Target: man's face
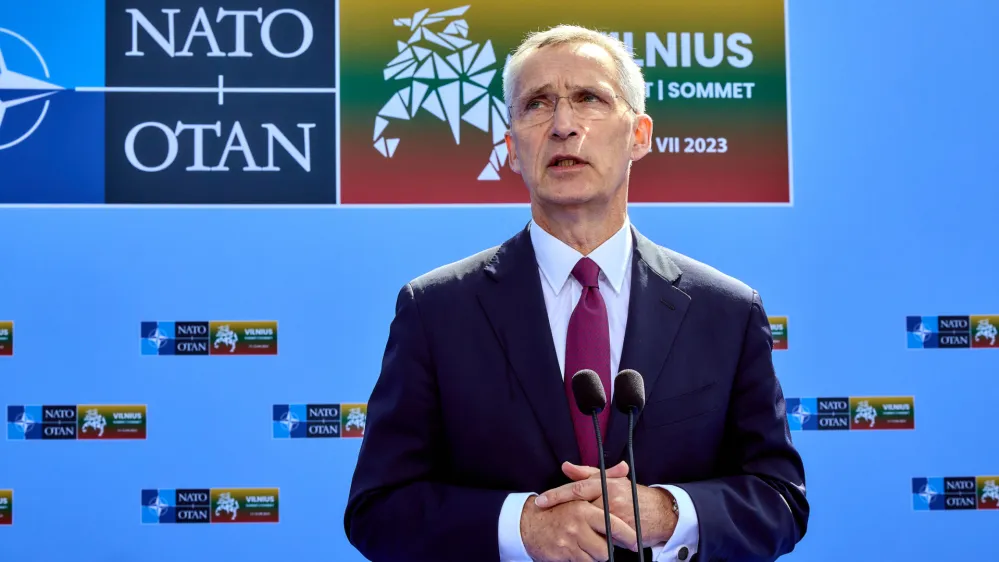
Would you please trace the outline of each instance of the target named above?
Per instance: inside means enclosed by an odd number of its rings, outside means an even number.
[[[647,115],[636,116],[623,97],[612,57],[602,48],[592,43],[543,48],[533,53],[525,60],[515,86],[511,107],[511,127],[506,137],[511,169],[522,175],[534,201],[543,205],[574,206],[596,201],[605,202],[617,196],[626,197],[625,187],[630,162],[644,156],[650,150],[652,122]]]

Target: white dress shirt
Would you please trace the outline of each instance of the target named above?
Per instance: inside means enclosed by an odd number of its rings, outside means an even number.
[[[583,255],[545,231],[532,220],[529,231],[539,267],[539,272],[551,330],[561,372],[564,381],[565,347],[569,318],[582,293],[582,286],[570,273]],[[601,268],[598,280],[599,290],[607,306],[611,352],[611,372],[615,377],[618,373],[627,319],[630,291],[633,244],[630,222],[626,217],[625,223],[617,233],[588,255]],[[656,485],[670,491],[676,500],[679,510],[678,522],[669,542],[652,545],[654,562],[677,562],[680,549],[685,547],[687,551],[685,559],[689,561],[697,551],[699,535],[697,514],[688,494],[681,488],[671,485]],[[500,557],[503,562],[530,562],[520,531],[520,521],[524,503],[537,493],[510,493],[502,507],[499,519],[499,539]]]

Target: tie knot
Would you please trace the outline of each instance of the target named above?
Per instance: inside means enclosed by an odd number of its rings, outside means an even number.
[[[583,287],[598,287],[598,275],[600,270],[598,265],[588,257],[584,257],[578,261],[571,273]]]

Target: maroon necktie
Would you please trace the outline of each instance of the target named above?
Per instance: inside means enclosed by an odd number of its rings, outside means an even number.
[[[591,369],[599,375],[609,402],[610,398],[610,347],[607,309],[598,287],[599,266],[589,258],[583,257],[574,268],[571,273],[583,287],[581,296],[571,315],[568,326],[565,354],[564,386],[569,402],[576,438],[584,465],[594,467],[599,464],[597,444],[591,416],[579,413],[572,389],[572,376],[581,369]],[[602,440],[606,438],[606,430],[610,409],[606,406],[598,416]]]

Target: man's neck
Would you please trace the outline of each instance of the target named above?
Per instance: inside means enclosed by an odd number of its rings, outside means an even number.
[[[547,210],[535,205],[532,209],[532,215],[534,220],[540,227],[553,236],[579,252],[585,256],[605,242],[621,229],[626,219],[626,208],[614,209],[604,209],[597,213],[586,210],[574,210],[558,209],[554,211]]]

